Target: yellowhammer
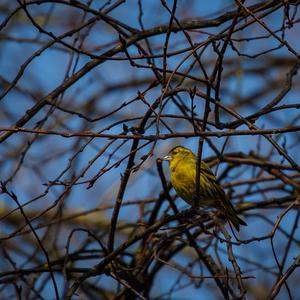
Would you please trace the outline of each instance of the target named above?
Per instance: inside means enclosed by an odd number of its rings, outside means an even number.
[[[196,180],[196,168],[197,158],[191,150],[181,146],[177,146],[169,151],[169,154],[162,159],[168,160],[170,164],[170,170],[171,182],[178,195],[190,205],[195,206]],[[211,206],[216,208],[221,211],[224,216],[231,222],[238,231],[240,225],[248,226],[243,220],[239,218],[232,204],[226,195],[222,186],[217,180],[210,168],[205,162],[201,161],[200,176],[200,189],[198,202],[200,206]]]

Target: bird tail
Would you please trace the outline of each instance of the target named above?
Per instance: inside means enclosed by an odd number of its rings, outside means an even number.
[[[235,213],[228,216],[229,221],[230,221],[237,231],[239,231],[240,227],[240,225],[247,226],[247,223],[240,218],[236,215],[236,212],[233,212]]]
[[[247,226],[247,223],[240,218],[238,216],[236,211],[234,207],[228,198],[226,196],[226,202],[230,205],[226,205],[226,209],[227,208],[225,212],[227,218],[235,228],[238,232],[240,228],[240,225]]]

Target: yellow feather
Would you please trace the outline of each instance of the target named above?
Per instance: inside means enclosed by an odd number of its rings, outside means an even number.
[[[195,207],[196,187],[196,170],[197,158],[191,150],[181,146],[178,146],[170,150],[169,154],[164,158],[170,162],[170,172],[171,182],[178,195],[189,204]],[[217,180],[215,176],[209,167],[205,162],[201,161],[200,176],[200,190],[198,202],[200,206],[211,206],[220,210],[231,222],[238,231],[239,229],[239,225],[248,225],[238,217],[234,208],[227,197],[221,184]]]

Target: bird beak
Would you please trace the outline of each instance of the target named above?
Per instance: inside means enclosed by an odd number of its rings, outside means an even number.
[[[171,156],[169,155],[166,156],[161,159],[163,160],[170,161],[171,160]]]

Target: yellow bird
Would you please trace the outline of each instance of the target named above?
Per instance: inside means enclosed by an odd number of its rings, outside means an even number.
[[[190,150],[181,146],[177,146],[169,151],[168,155],[162,159],[169,161],[171,182],[177,194],[185,201],[192,206],[195,206],[196,198],[195,200],[196,188],[196,172],[197,156]],[[240,225],[248,226],[245,222],[237,216],[237,213],[224,191],[223,187],[217,180],[210,168],[205,162],[201,161],[200,176],[200,189],[198,202],[200,206],[213,207],[217,209],[233,224],[238,232]]]

